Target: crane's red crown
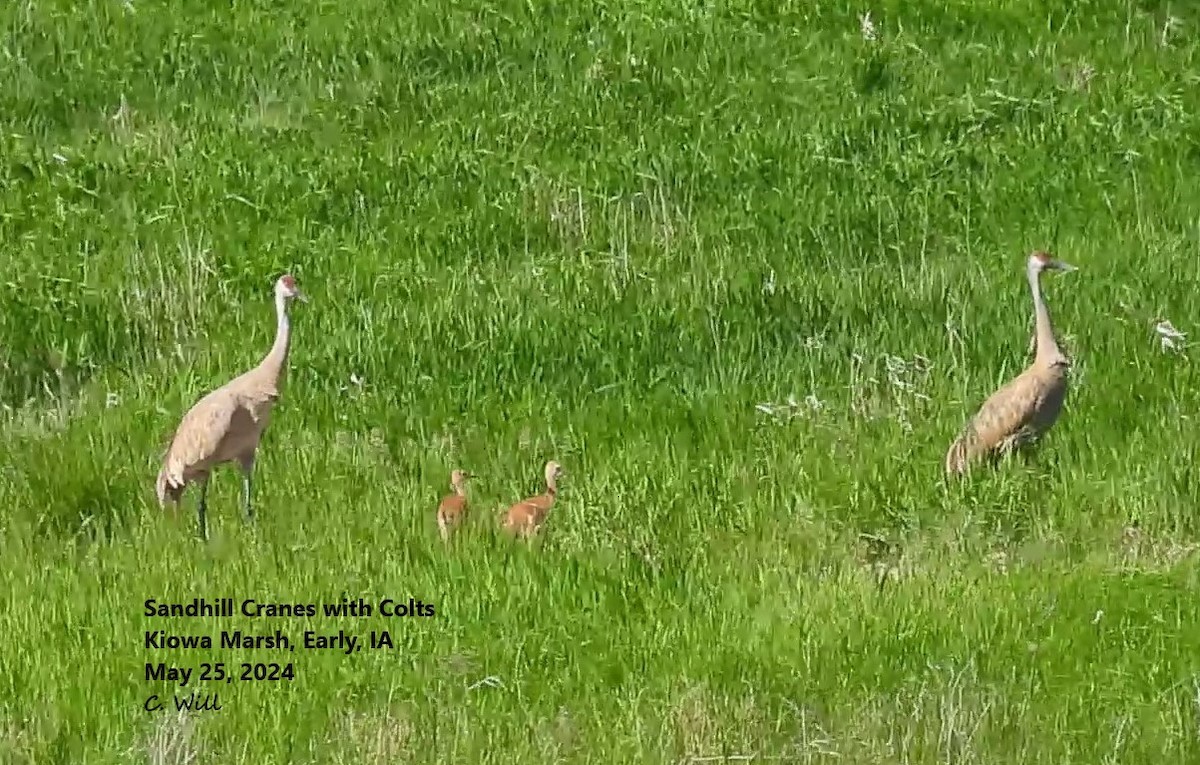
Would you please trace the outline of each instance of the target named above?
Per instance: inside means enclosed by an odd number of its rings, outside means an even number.
[[[296,289],[296,281],[294,277],[290,274],[284,274],[279,280],[283,285],[289,289]]]
[[[1043,266],[1053,260],[1052,255],[1045,251],[1041,250],[1036,250],[1032,253],[1032,257],[1039,261]]]

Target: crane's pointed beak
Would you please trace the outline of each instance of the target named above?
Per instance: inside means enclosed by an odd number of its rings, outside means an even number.
[[[1050,262],[1053,268],[1058,271],[1066,273],[1078,270],[1078,267],[1057,259]]]
[[[307,303],[310,301],[306,294],[296,289],[295,295],[295,299],[299,300],[300,302]]]

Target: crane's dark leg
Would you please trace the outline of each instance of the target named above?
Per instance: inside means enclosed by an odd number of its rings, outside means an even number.
[[[249,454],[239,459],[241,465],[243,477],[243,509],[247,523],[254,523],[255,516],[251,500],[253,476],[253,472],[255,463],[255,452]]]
[[[197,512],[199,532],[201,539],[208,541],[208,533],[206,521],[207,503],[207,495],[209,476],[206,475],[199,480],[200,486],[200,490],[197,507]]]

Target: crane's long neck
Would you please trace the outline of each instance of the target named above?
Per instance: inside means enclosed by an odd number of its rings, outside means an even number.
[[[1050,316],[1040,288],[1040,270],[1035,268],[1028,268],[1028,277],[1034,306],[1036,330],[1035,329],[1036,345],[1035,363],[1048,364],[1063,362],[1065,358],[1058,347],[1054,334]]]
[[[277,384],[281,382],[285,374],[290,345],[291,327],[290,319],[288,314],[286,298],[281,294],[276,293],[275,303],[277,318],[277,326],[275,340],[270,350],[259,366],[260,370],[273,382]]]

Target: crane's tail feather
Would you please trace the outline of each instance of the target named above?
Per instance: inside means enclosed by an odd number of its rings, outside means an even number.
[[[159,501],[160,507],[165,507],[168,502],[178,502],[182,494],[183,488],[182,482],[169,475],[165,466],[159,471],[156,481],[156,495]]]
[[[950,445],[945,458],[945,473],[949,477],[962,475],[966,470],[970,456],[970,452],[968,440],[965,435],[961,435]]]

